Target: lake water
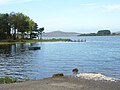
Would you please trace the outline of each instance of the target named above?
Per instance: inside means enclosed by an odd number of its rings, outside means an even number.
[[[50,77],[54,74],[57,73],[64,73],[65,75],[69,75],[73,74],[72,71],[73,68],[77,68],[79,69],[79,73],[86,73],[90,72],[97,73],[101,73],[107,76],[113,77],[116,78],[120,78],[120,37],[118,36],[104,36],[100,37],[97,36],[93,37],[61,37],[64,38],[70,38],[74,40],[82,39],[86,39],[88,41],[86,42],[56,42],[36,43],[19,44],[13,45],[0,45],[0,76],[12,76],[21,79],[29,77],[31,79],[36,79]],[[27,50],[29,49],[27,48],[32,46],[41,46],[41,50]]]

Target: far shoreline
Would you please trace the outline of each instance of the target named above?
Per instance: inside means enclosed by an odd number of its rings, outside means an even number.
[[[69,39],[60,39],[62,38],[55,39],[57,38],[54,38],[50,39],[40,39],[42,40],[38,39],[29,39],[15,40],[6,40],[0,41],[0,45],[5,45],[18,44],[29,43],[42,42],[69,42],[73,40]]]

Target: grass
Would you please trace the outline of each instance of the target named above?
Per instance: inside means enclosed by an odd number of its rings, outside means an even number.
[[[42,40],[36,39],[25,39],[21,41],[26,42],[54,42],[63,41],[64,42],[71,41],[71,39],[64,39],[58,38],[60,39],[53,38],[51,39],[40,39]]]
[[[17,79],[15,78],[9,77],[5,76],[7,77],[1,77],[0,80],[0,84],[6,84],[13,83],[17,82]]]

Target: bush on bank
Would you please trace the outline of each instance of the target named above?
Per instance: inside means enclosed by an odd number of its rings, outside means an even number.
[[[13,83],[17,82],[17,79],[16,78],[5,76],[7,77],[1,77],[0,80],[0,84],[4,84]]]

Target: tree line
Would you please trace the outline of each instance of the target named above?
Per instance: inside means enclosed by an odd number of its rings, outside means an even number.
[[[29,16],[25,15],[22,13],[17,13],[11,12],[10,14],[6,13],[4,14],[0,14],[0,40],[7,39],[11,39],[15,40],[19,37],[17,36],[19,31],[21,34],[21,38],[24,38],[25,31],[27,33],[32,33],[32,31],[36,31],[39,33],[37,34],[42,34],[42,30],[43,32],[44,28],[39,28],[38,30],[38,26],[37,23],[32,20]]]
[[[112,35],[111,31],[109,30],[100,30],[96,33],[92,33],[84,34],[77,35],[80,36],[108,36]]]

